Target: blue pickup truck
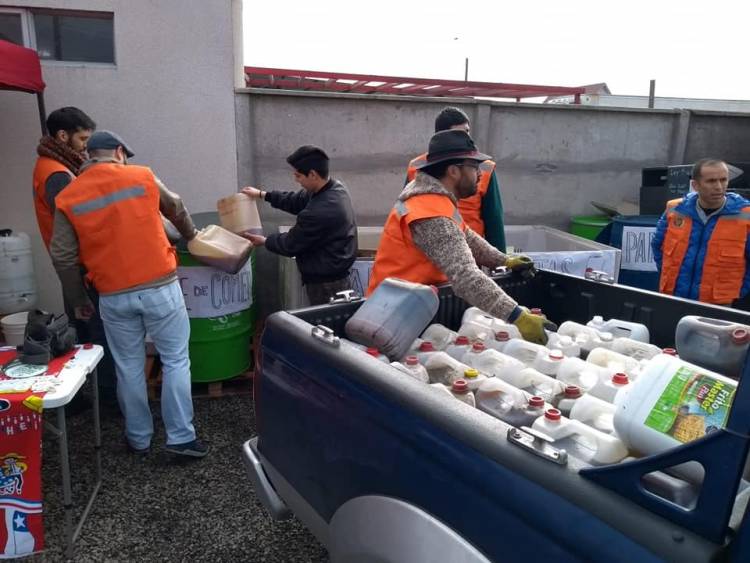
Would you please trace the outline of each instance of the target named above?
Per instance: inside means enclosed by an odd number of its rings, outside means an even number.
[[[747,373],[739,386],[727,428],[663,454],[603,467],[584,466],[560,453],[540,435],[508,425],[458,401],[447,402],[440,393],[411,378],[399,377],[393,368],[342,342],[344,324],[363,302],[356,300],[270,315],[261,339],[254,391],[258,435],[244,443],[243,455],[257,495],[273,518],[283,519],[293,512],[327,548],[333,562],[524,562],[547,561],[646,562],[651,561],[750,562],[750,487],[742,478],[750,442],[750,386]],[[542,308],[550,320],[584,322],[596,315],[635,321],[648,325],[654,345],[673,346],[675,326],[682,315],[696,315],[750,324],[750,313],[674,298],[632,288],[543,271],[530,280],[508,275],[494,278],[504,290],[523,304]],[[687,497],[674,498],[653,485],[648,477],[689,459],[703,464],[706,476],[701,487]],[[440,289],[440,307],[434,321],[456,329],[467,305],[447,287]]]

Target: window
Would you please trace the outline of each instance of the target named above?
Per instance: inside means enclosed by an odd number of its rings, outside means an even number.
[[[6,12],[0,12],[0,40],[3,40],[11,42],[24,47],[23,29],[22,24],[22,17],[20,13]]]
[[[32,10],[34,31],[36,40],[36,49],[41,59],[47,60],[104,63],[114,63],[114,37],[113,14],[109,13],[51,11],[47,10]]]

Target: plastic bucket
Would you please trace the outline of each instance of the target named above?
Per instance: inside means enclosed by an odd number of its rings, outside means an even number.
[[[589,216],[575,216],[571,217],[570,226],[570,233],[591,240],[595,240],[597,236],[611,221],[610,217],[606,215],[591,215]]]
[[[28,312],[20,312],[8,315],[0,319],[0,323],[4,336],[6,344],[10,346],[19,346],[23,344],[25,330],[27,323]]]

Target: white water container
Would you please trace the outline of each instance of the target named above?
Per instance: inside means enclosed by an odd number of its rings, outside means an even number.
[[[425,365],[430,356],[435,354],[440,351],[435,349],[432,342],[425,340],[420,344],[419,348],[415,353],[421,365]]]
[[[0,315],[4,315],[33,309],[37,301],[37,289],[34,275],[32,251],[29,236],[24,233],[13,234],[10,229],[0,230]]]
[[[551,377],[556,377],[560,367],[565,357],[561,350],[552,349],[544,353],[540,353],[534,361],[533,367],[540,372]]]
[[[470,368],[443,351],[440,351],[430,356],[425,364],[425,367],[432,383],[441,383],[449,387],[455,381],[462,378],[465,370]]]
[[[569,357],[579,357],[581,352],[580,346],[572,337],[558,334],[557,332],[546,331],[548,339],[546,346],[551,349],[561,350],[564,356]]]
[[[468,338],[471,343],[478,342],[484,342],[492,334],[492,331],[484,325],[472,321],[463,323],[458,331],[458,336],[464,336]]]
[[[425,368],[419,362],[417,356],[412,355],[406,357],[404,363],[396,362],[392,362],[391,365],[415,379],[424,383],[429,383],[429,376]]]
[[[699,438],[711,432],[725,427],[735,397],[737,381],[667,354],[661,354],[648,362],[640,379],[618,394],[615,403],[614,425],[618,435],[634,450],[645,455],[655,454]],[[692,482],[700,482],[703,478],[703,469],[697,464],[683,464],[672,469]]]
[[[557,396],[564,392],[565,384],[534,369],[526,367],[517,359],[492,350],[484,350],[477,362],[477,369],[490,377],[497,377],[516,387],[525,391],[532,395],[538,395],[550,402]]]
[[[469,405],[475,408],[475,398],[467,382],[461,378],[452,383],[450,391],[456,399]]]
[[[700,365],[727,376],[739,378],[750,344],[750,327],[735,323],[695,316],[685,316],[678,323],[676,330],[676,346],[681,358],[689,362]]]
[[[438,323],[435,323],[428,326],[424,331],[421,336],[422,339],[432,342],[435,349],[440,350],[445,350],[446,347],[455,341],[457,333]]]
[[[641,363],[634,358],[615,352],[611,350],[599,347],[592,350],[587,357],[586,361],[588,362],[608,369],[610,374],[618,372],[626,373],[633,380],[637,379],[641,370]]]
[[[466,382],[472,392],[475,392],[487,378],[487,376],[481,373],[475,368],[469,368],[464,371],[463,378]]]
[[[556,398],[564,393],[566,384],[556,379],[544,374],[533,368],[523,368],[518,375],[518,386],[522,389],[533,395],[542,396],[547,402],[553,402]]]
[[[650,343],[650,337],[648,328],[643,324],[630,321],[626,321],[618,319],[610,319],[605,321],[602,316],[595,316],[592,320],[587,323],[587,326],[594,328],[599,331],[612,333],[615,338],[621,337],[625,337],[646,343]]]
[[[647,360],[661,353],[662,349],[655,345],[625,337],[619,337],[614,339],[611,349],[613,351],[633,358],[637,360]]]
[[[533,343],[522,339],[512,339],[505,346],[503,353],[517,359],[528,366],[534,365],[537,357],[541,355],[545,355],[549,353],[549,349],[542,345]]]
[[[600,380],[611,376],[611,372],[605,368],[599,366],[585,361],[579,358],[565,358],[562,363],[558,371],[557,379],[569,385],[574,385],[581,388],[582,392],[587,392],[600,382]]]
[[[593,465],[605,465],[619,462],[629,454],[627,448],[621,440],[614,436],[603,433],[576,420],[571,420],[562,416],[559,409],[547,409],[544,416],[537,418],[531,427],[545,434],[554,440],[553,444],[556,448],[565,449],[569,455]]]
[[[567,385],[563,395],[559,396],[554,405],[558,410],[560,410],[563,416],[570,417],[570,412],[574,405],[580,398],[584,396],[583,392],[580,387],[573,385]]]
[[[502,353],[504,349],[507,344],[512,338],[511,333],[505,330],[501,330],[494,333],[489,333],[484,343],[486,348],[495,350]]]
[[[414,355],[419,351],[420,347],[424,341],[421,338],[417,337],[412,343],[409,347],[405,357],[410,355]]]
[[[609,378],[600,380],[598,384],[591,388],[588,393],[605,401],[611,403],[613,403],[618,392],[631,383],[626,373],[615,373]]]
[[[610,347],[613,337],[611,333],[601,332],[593,328],[571,321],[567,321],[562,323],[558,329],[557,333],[562,336],[570,336],[579,347],[581,351],[581,355],[585,356],[592,349],[598,347]]]
[[[237,193],[230,196],[217,200],[217,209],[220,221],[222,227],[236,234],[247,232],[254,234],[262,234],[263,232],[256,202],[255,200],[241,193]]]
[[[469,307],[464,313],[462,320],[462,325],[466,323],[475,323],[479,325],[484,326],[491,332],[506,331],[510,333],[511,338],[523,338],[517,327],[513,324],[498,318],[490,315],[475,307]]]
[[[510,379],[517,380],[519,372],[526,366],[517,359],[492,349],[488,349],[483,352],[476,358],[474,367],[489,377],[498,377],[511,383]]]
[[[615,406],[590,394],[582,395],[582,396],[574,402],[568,416],[570,419],[577,420],[602,432],[609,434],[614,434],[614,422]]]
[[[472,345],[469,340],[466,336],[457,336],[456,340],[445,348],[445,352],[457,360],[461,361],[464,355],[470,350]]]
[[[529,395],[523,391],[500,379],[495,377],[490,377],[483,380],[475,393],[476,403],[477,408],[493,416],[502,420],[513,410],[524,409],[529,399]]]
[[[475,368],[477,367],[475,364],[479,357],[486,349],[485,345],[480,342],[475,342],[465,353],[460,359],[460,361],[468,366]]]
[[[431,383],[428,387],[435,389],[440,392],[440,394],[452,400],[454,397],[449,388],[444,385],[440,383]]]

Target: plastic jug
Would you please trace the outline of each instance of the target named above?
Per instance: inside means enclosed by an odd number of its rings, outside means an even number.
[[[440,392],[441,395],[450,399],[453,399],[453,395],[449,389],[449,388],[444,385],[440,383],[431,383],[428,387],[435,389]]]
[[[466,382],[472,392],[475,392],[487,378],[484,374],[480,373],[477,369],[473,368],[469,368],[464,371],[463,378]]]
[[[589,394],[611,403],[614,402],[617,393],[631,383],[626,373],[614,373],[611,377],[600,380],[597,385],[596,385],[588,391]]]
[[[263,234],[261,222],[255,200],[241,193],[238,193],[231,196],[217,200],[217,209],[220,221],[222,227],[234,233],[249,232],[253,234]]]
[[[469,367],[447,354],[446,352],[440,351],[430,356],[425,364],[425,367],[432,383],[442,383],[449,386],[456,380],[462,378],[464,373]]]
[[[695,316],[685,316],[678,322],[676,330],[676,347],[681,359],[700,365],[727,376],[738,378],[741,374],[744,362],[750,343],[750,326],[713,319]]]
[[[458,331],[458,336],[463,336],[468,338],[470,342],[484,342],[492,332],[489,328],[484,325],[474,322],[467,322],[462,324]]]
[[[435,349],[431,341],[423,340],[415,353],[421,365],[425,365],[430,356],[435,354],[440,351]]]
[[[518,375],[518,379],[519,387],[533,395],[537,395],[543,397],[546,401],[550,402],[554,401],[556,397],[563,394],[566,386],[564,383],[544,374],[533,368],[523,368]]]
[[[464,313],[462,320],[462,325],[466,323],[475,323],[486,327],[489,331],[494,332],[502,330],[509,332],[512,338],[522,338],[519,330],[515,325],[488,314],[476,307],[469,307]]]
[[[554,440],[553,444],[556,448],[565,449],[569,455],[593,465],[605,465],[619,462],[628,455],[628,450],[624,443],[615,436],[606,434],[577,421],[563,417],[558,409],[546,409],[545,414],[534,421],[532,428],[545,434]]]
[[[407,356],[416,354],[419,351],[420,347],[424,341],[420,338],[418,336],[412,343],[409,347],[406,354]]]
[[[517,373],[524,369],[524,364],[517,359],[491,349],[487,349],[480,354],[474,361],[474,367],[489,377],[500,377],[504,375],[508,378],[517,380]]]
[[[551,349],[561,350],[564,356],[569,357],[579,357],[581,352],[580,346],[572,337],[555,333],[557,332],[546,331],[548,339],[546,346]]]
[[[37,301],[37,288],[34,270],[31,242],[29,236],[24,233],[14,233],[9,229],[2,229],[0,233],[0,315],[4,315],[34,309]]]
[[[608,369],[610,374],[617,372],[621,372],[625,373],[633,380],[637,379],[641,371],[641,363],[634,358],[603,348],[594,348],[588,355],[586,361],[588,362]]]
[[[582,396],[573,403],[568,416],[570,419],[577,420],[602,432],[609,434],[614,434],[614,420],[615,406],[590,394],[582,395]]]
[[[511,410],[524,410],[528,401],[529,395],[523,391],[502,380],[495,377],[490,377],[481,382],[479,388],[475,391],[476,405],[479,409],[499,419],[504,420]]]
[[[469,405],[475,408],[475,398],[469,387],[468,383],[462,379],[458,379],[452,383],[450,391],[456,399]]]
[[[436,288],[393,278],[386,278],[346,323],[345,331],[349,338],[361,343],[376,347],[388,357],[395,360],[403,357],[415,339],[428,325],[436,313],[439,304]]]
[[[195,237],[186,244],[191,255],[201,262],[231,274],[235,274],[245,265],[251,254],[253,246],[249,241],[221,227],[214,225],[209,225],[197,233]]]
[[[564,392],[565,384],[532,368],[527,368],[517,359],[498,352],[494,350],[485,350],[476,360],[476,368],[489,377],[496,377],[508,383],[533,395],[538,395],[550,402],[556,396]]]
[[[676,446],[699,438],[726,425],[735,395],[737,382],[727,377],[667,354],[661,354],[650,360],[646,365],[640,378],[616,396],[614,425],[618,435],[635,451],[648,455],[662,452]],[[698,464],[683,464],[672,469],[693,482],[702,482],[703,470]]]
[[[503,351],[503,353],[517,359],[526,365],[531,366],[535,363],[537,356],[549,354],[549,349],[542,345],[533,343],[522,339],[511,339],[506,345]]]
[[[501,330],[493,333],[489,333],[487,337],[484,342],[486,348],[495,350],[499,352],[503,352],[504,348],[511,339],[512,338],[509,332],[504,330]]]
[[[565,358],[562,363],[558,371],[557,379],[568,385],[574,385],[580,388],[583,392],[587,392],[596,385],[602,379],[611,376],[611,372],[607,369],[585,361],[579,358]]]
[[[620,337],[613,340],[611,350],[618,353],[631,357],[637,360],[647,360],[661,353],[662,349],[655,345],[625,337]]]
[[[387,363],[390,363],[389,359],[376,348],[374,347],[365,347],[365,352],[369,355],[380,361]]]
[[[472,345],[469,340],[466,336],[457,336],[456,340],[445,348],[445,352],[454,358],[460,361],[466,353],[470,350]]]
[[[406,356],[404,363],[396,362],[390,363],[395,367],[401,371],[409,375],[415,379],[424,383],[429,383],[429,376],[425,368],[419,362],[417,356]]]
[[[476,368],[475,362],[479,357],[486,349],[485,345],[480,342],[475,342],[464,354],[460,359],[460,361],[468,366]]]
[[[567,385],[565,388],[564,394],[558,397],[554,404],[557,409],[561,411],[562,415],[568,417],[570,416],[570,412],[576,402],[584,395],[580,387],[573,385]]]
[[[625,337],[646,343],[650,343],[650,337],[648,328],[643,324],[630,321],[626,321],[618,319],[610,319],[605,321],[602,316],[594,316],[592,320],[587,323],[587,326],[594,328],[599,331],[612,333],[615,338],[620,337]]]
[[[585,355],[594,348],[599,347],[609,347],[613,338],[612,333],[602,333],[593,328],[571,321],[565,321],[559,327],[557,332],[559,335],[571,337],[580,347],[581,351],[581,355]]]
[[[457,337],[457,333],[438,323],[436,323],[428,326],[424,331],[421,336],[422,339],[432,342],[435,349],[440,350],[444,350],[450,344],[454,342]]]
[[[563,360],[565,357],[561,350],[557,350],[553,349],[539,354],[536,358],[533,364],[533,367],[540,372],[551,377],[556,377]]]

